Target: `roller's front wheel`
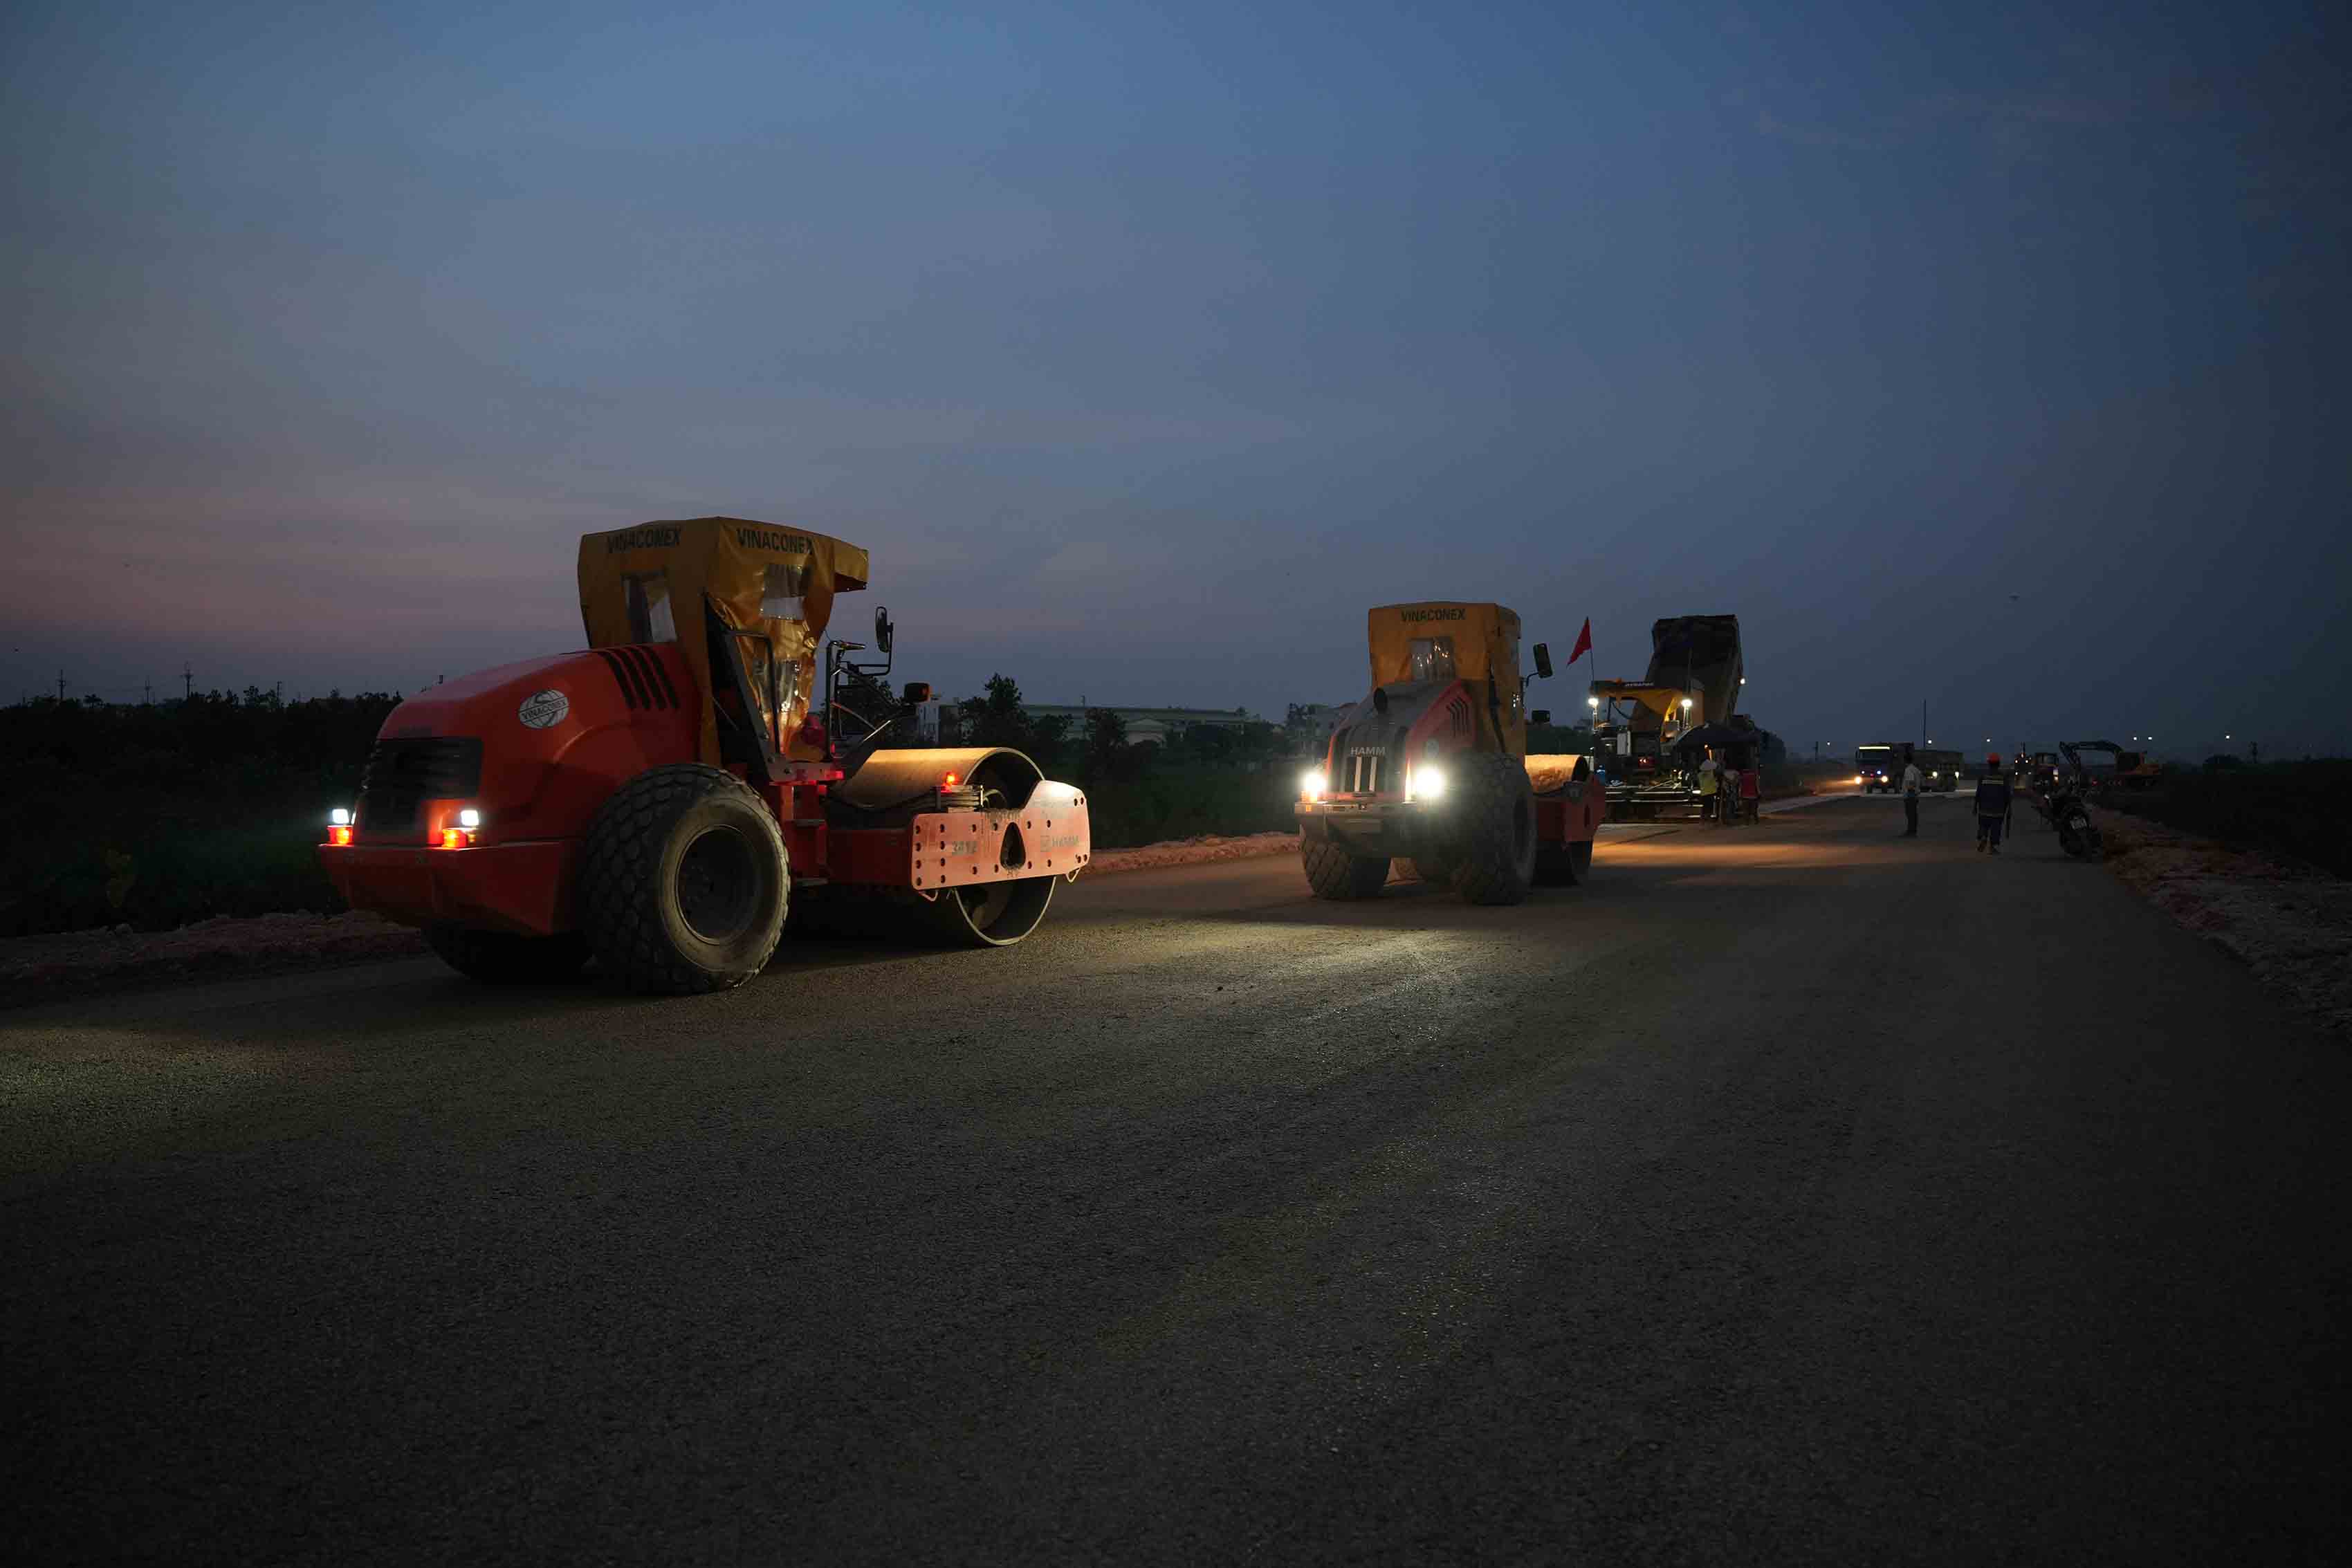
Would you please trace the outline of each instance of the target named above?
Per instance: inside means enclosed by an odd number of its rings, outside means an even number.
[[[1540,885],[1561,886],[1580,885],[1590,877],[1593,844],[1589,841],[1563,845],[1545,845],[1538,851],[1534,881]]]
[[[980,884],[959,889],[946,889],[923,905],[932,934],[953,945],[979,946],[1008,946],[1021,942],[1042,923],[1060,877],[1045,876]]]

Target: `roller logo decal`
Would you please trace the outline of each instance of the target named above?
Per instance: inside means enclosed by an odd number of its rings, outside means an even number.
[[[683,529],[677,526],[644,527],[606,535],[607,555],[644,548],[674,548],[678,544]]]
[[[807,538],[779,530],[746,527],[735,530],[739,548],[770,549],[788,554],[809,555],[814,553],[814,542]]]
[[[518,711],[518,717],[524,727],[535,729],[545,729],[562,722],[568,716],[569,706],[568,697],[562,691],[550,688],[536,692],[523,701]]]

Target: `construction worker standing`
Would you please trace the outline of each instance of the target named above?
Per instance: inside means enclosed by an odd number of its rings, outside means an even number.
[[[1923,777],[1915,761],[1906,759],[1901,778],[1907,829],[1903,836],[1917,836],[1919,795],[1923,783]]]
[[[1975,802],[1978,820],[1977,849],[1998,855],[2001,838],[2012,807],[2013,798],[2011,783],[2000,774],[2000,757],[1996,754],[1988,756],[1986,770],[1977,786]]]

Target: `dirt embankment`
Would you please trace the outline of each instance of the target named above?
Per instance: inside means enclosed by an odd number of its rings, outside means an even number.
[[[2336,1033],[2352,1035],[2352,883],[2292,859],[2235,849],[2134,816],[2094,807],[2112,871],[2181,924],[2243,960],[2266,985],[2296,1008],[2312,1012]]]

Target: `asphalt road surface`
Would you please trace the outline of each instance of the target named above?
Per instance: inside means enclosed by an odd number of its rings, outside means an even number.
[[[1104,878],[1066,890],[1040,937],[1004,953],[835,946],[796,953],[735,994],[662,1003],[575,988],[488,991],[421,960],[0,1014],[0,1301],[13,1458],[0,1531],[33,1561],[441,1562],[2201,1562],[2333,1556],[2344,1542],[2348,1055],[2267,998],[2246,972],[2032,829],[1999,861],[1970,853],[1966,802],[1929,801],[1917,841],[1887,800],[1837,802],[1742,830],[1612,840],[1590,884],[1488,910],[1402,885],[1363,905],[1314,904],[1289,857]]]

